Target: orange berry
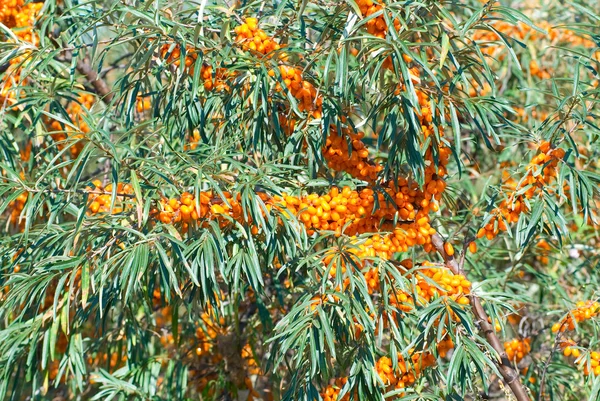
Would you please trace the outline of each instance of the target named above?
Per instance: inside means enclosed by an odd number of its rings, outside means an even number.
[[[448,256],[453,256],[454,254],[454,249],[451,243],[446,242],[445,244],[444,242],[444,250]]]

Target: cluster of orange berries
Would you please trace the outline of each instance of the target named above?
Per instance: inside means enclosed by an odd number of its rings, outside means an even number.
[[[526,205],[522,204],[520,200],[518,200],[512,205],[510,211],[507,205],[508,204],[507,200],[503,200],[501,203],[499,208],[493,211],[498,214],[492,216],[488,223],[477,231],[477,238],[481,238],[485,237],[489,240],[493,239],[498,235],[500,231],[506,231],[508,228],[503,216],[499,214],[499,211],[503,211],[509,210],[507,214],[511,215],[509,222],[514,222],[514,219],[518,220],[520,213],[527,210]],[[512,217],[514,214],[517,217]]]
[[[399,178],[396,183],[390,182],[385,190],[387,194],[380,193],[376,194],[369,188],[358,191],[353,191],[346,187],[341,192],[335,187],[326,195],[311,194],[303,198],[299,198],[286,195],[274,198],[274,203],[298,215],[309,230],[334,230],[341,234],[341,228],[348,223],[345,232],[350,235],[381,230],[395,232],[387,237],[374,237],[373,247],[369,249],[371,256],[390,257],[394,252],[405,251],[416,244],[423,245],[426,251],[432,250],[431,237],[436,231],[430,226],[428,214],[430,210],[437,211],[438,207],[436,201],[440,199],[446,185],[442,178],[446,173],[445,166],[449,160],[450,148],[440,147],[438,157],[439,165],[434,164],[432,149],[426,151],[425,190],[420,190],[417,184],[404,178]],[[356,158],[346,156],[348,147],[346,140],[334,132],[327,141],[324,153],[332,158],[331,166],[336,169],[343,169],[353,175],[375,177],[380,167],[367,162],[368,152],[361,141],[362,135],[350,136],[351,144],[355,149]],[[431,124],[431,114],[423,113],[423,124]],[[395,227],[391,222],[396,214],[402,220]],[[375,203],[379,204],[377,210],[373,211]],[[384,254],[378,253],[380,247]]]
[[[552,27],[549,22],[541,21],[535,25],[547,31],[547,35],[541,32],[524,23],[513,25],[504,21],[497,21],[492,23],[494,29],[509,37],[513,37],[521,41],[528,40],[532,42],[545,40],[549,41],[553,44],[566,43],[572,46],[594,49],[596,45],[594,41],[576,34],[573,30]],[[492,30],[476,30],[473,35],[473,40],[478,42],[483,53],[491,57],[501,60],[507,55],[503,52],[504,46],[500,44],[498,34]],[[542,79],[549,79],[551,76],[551,69],[540,67],[538,60],[532,59],[529,63],[529,71],[532,76]],[[600,58],[600,52],[596,51],[594,55],[596,59]]]
[[[246,370],[249,375],[258,375],[263,374],[255,359],[253,350],[249,344],[245,344],[241,352],[241,356],[243,360],[246,365]]]
[[[33,31],[33,26],[43,6],[43,3],[28,2],[22,6],[20,11],[15,15],[15,32],[16,36],[25,41],[36,45],[39,41],[37,36]]]
[[[470,302],[467,296],[470,294],[471,284],[463,275],[455,275],[446,267],[435,267],[429,262],[423,262],[424,268],[412,270],[413,266],[412,260],[406,259],[400,262],[399,267],[403,275],[409,279],[414,278],[416,283],[415,290],[419,304],[424,305],[439,297],[446,297],[452,299],[462,305],[466,305]],[[392,290],[388,297],[388,304],[400,312],[409,312],[414,308],[415,300],[410,294],[398,289]],[[363,273],[368,287],[369,294],[380,291],[380,284],[377,269],[369,269]],[[448,337],[438,344],[438,350],[443,358],[449,349],[453,348],[452,340]],[[384,327],[388,326],[388,317],[383,315]],[[392,312],[392,317],[397,320],[397,312]],[[357,325],[358,334],[363,328]],[[349,285],[345,280],[344,285]]]
[[[595,376],[600,376],[600,353],[593,351],[589,353],[589,363],[585,363],[583,366],[583,371],[586,376],[592,374]],[[564,340],[559,344],[563,349],[563,355],[566,357],[570,357],[575,358],[575,363],[580,363],[583,357],[580,350],[576,347],[576,343],[572,340]]]
[[[409,364],[404,357],[398,355],[397,371],[393,367],[393,361],[387,356],[382,357],[376,362],[375,369],[378,375],[386,387],[392,387],[396,389],[402,389],[407,387],[413,385],[424,369],[435,365],[435,358],[433,354],[429,352],[416,352],[411,355]],[[446,334],[436,346],[439,356],[443,358],[447,355],[450,350],[454,348],[454,344],[451,338]]]
[[[212,335],[213,330],[209,328],[209,333],[206,332],[202,327],[198,327],[195,333],[196,347],[195,351],[196,355],[200,357],[206,355],[210,353],[213,347],[214,338],[216,337],[216,334]]]
[[[550,245],[546,240],[542,239],[536,245],[536,249],[538,250],[538,254],[535,258],[545,265],[549,263],[549,256],[552,249]]]
[[[541,79],[550,79],[551,77],[551,70],[547,68],[543,68],[539,66],[538,62],[535,60],[531,60],[529,64],[529,71],[531,75]]]
[[[239,194],[235,197],[229,192],[223,192],[225,200],[215,196],[212,191],[200,192],[197,206],[195,196],[188,192],[183,192],[179,198],[163,199],[160,200],[160,209],[153,209],[151,213],[157,216],[158,220],[165,224],[181,223],[183,231],[187,230],[190,223],[199,219],[212,218],[218,219],[222,227],[230,222],[225,216],[238,220],[242,219],[242,211]],[[253,234],[257,232],[257,228],[253,226]],[[266,195],[262,194],[260,196],[266,199]]]
[[[378,270],[374,268],[370,269],[364,273],[364,277],[367,284],[367,286],[369,294],[373,294],[374,292],[378,292],[380,289],[380,283],[378,275]],[[343,270],[345,270],[345,267],[343,267]],[[332,276],[336,276],[333,273]]]
[[[471,293],[471,282],[460,274],[453,274],[447,267],[428,267],[415,270],[409,273],[404,268],[411,270],[413,265],[411,259],[407,259],[401,262],[401,269],[403,274],[408,278],[414,277],[416,280],[416,293],[420,304],[425,304],[430,302],[437,297],[447,297],[452,299],[462,305],[466,305],[470,302],[467,296]],[[400,290],[395,290],[389,296],[389,304],[400,312],[408,312],[412,310],[415,302],[412,296],[404,291]],[[367,284],[369,295],[380,291],[380,280],[378,276],[378,271],[375,267],[363,270],[363,275]],[[360,265],[366,265],[362,260],[365,256],[364,250],[350,251],[350,252],[356,254],[361,261]],[[331,266],[330,276],[333,280],[337,275],[337,266]],[[327,255],[324,259],[325,267],[332,261],[332,255]],[[347,267],[343,264],[340,272],[345,273]],[[345,279],[343,284],[346,288],[349,283],[349,279]],[[425,261],[424,266],[431,266],[433,265]],[[317,297],[319,302],[322,300]]]
[[[258,19],[254,18],[246,18],[244,23],[235,28],[235,33],[237,34],[236,41],[241,44],[242,48],[246,51],[258,52],[259,53],[265,55],[273,51],[279,50],[282,47],[270,37],[261,29],[258,26]]]
[[[0,0],[0,23],[12,29],[16,37],[22,40],[36,45],[39,39],[33,30],[33,26],[37,17],[43,6],[42,2],[37,3],[29,2],[26,5],[24,0]],[[27,55],[22,55],[17,57],[13,57],[9,62],[9,67],[2,78],[0,85],[0,100],[7,100],[13,104],[16,98],[16,94],[13,88],[18,85],[21,79],[21,64],[26,61]]]
[[[319,96],[316,89],[313,84],[303,78],[301,69],[292,66],[280,65],[279,70],[282,79],[286,87],[298,102],[298,109],[302,112],[307,112],[312,118],[321,118],[322,114],[322,96]],[[282,48],[273,38],[268,36],[263,30],[258,27],[258,20],[255,18],[246,18],[243,24],[235,28],[235,33],[237,34],[236,41],[241,44],[242,48],[247,51],[251,51],[266,55],[271,52]],[[288,60],[287,54],[283,54],[278,58],[284,62]],[[282,88],[279,82],[275,86],[275,91],[281,91]],[[270,70],[268,75],[275,78],[275,70]]]
[[[8,27],[12,29],[15,28],[15,35],[21,39],[35,44],[36,42],[35,37],[32,32],[32,28],[35,23],[37,15],[43,6],[43,3],[33,2],[29,2],[26,4],[25,0],[2,0],[0,3],[0,22]]]
[[[495,30],[508,36],[513,37],[521,41],[527,39],[531,41],[538,41],[546,39],[556,43],[569,43],[575,46],[580,46],[588,48],[595,48],[596,46],[592,40],[584,38],[578,35],[574,31],[567,29],[557,29],[552,27],[550,23],[545,20],[535,24],[540,28],[546,31],[547,35],[533,28],[529,25],[524,23],[519,23],[514,25],[505,21],[494,21],[492,24]],[[473,40],[481,42],[496,42],[500,39],[494,30],[476,30],[473,35]],[[484,54],[502,59],[505,56],[496,54],[502,47],[493,43],[489,43],[486,47],[481,43],[480,45]]]
[[[329,193],[320,196],[314,193],[302,198],[287,195],[270,197],[262,192],[258,195],[266,202],[268,208],[275,207],[281,210],[284,215],[291,213],[298,216],[310,232],[317,230],[334,230],[341,236],[342,228],[348,223],[345,233],[351,235],[382,230],[394,232],[387,236],[375,235],[362,246],[365,250],[364,256],[390,258],[393,253],[406,251],[410,246],[423,245],[431,251],[431,236],[436,232],[429,224],[428,212],[432,204],[416,189],[408,190],[408,183],[404,180],[402,189],[396,193],[390,188],[387,193],[396,199],[396,205],[389,204],[384,194],[376,194],[369,188],[358,191],[345,187],[341,191],[334,186]],[[228,215],[236,219],[241,217],[240,195],[236,197],[225,191],[226,200],[214,199],[212,192],[204,192],[200,194],[200,207],[197,211],[195,197],[186,191],[179,199],[161,199],[161,210],[153,210],[161,222],[168,224],[181,222],[185,224],[208,216],[217,217]],[[424,193],[433,198],[437,197],[445,187],[443,180],[432,181]],[[413,220],[395,225],[390,222],[397,211],[402,219]],[[416,210],[412,202],[419,199],[422,209]],[[373,212],[375,204],[375,195],[380,207]],[[380,225],[381,219],[389,221]]]
[[[24,5],[26,1],[22,0],[2,0],[0,3],[0,22],[1,22],[8,27],[12,28],[16,26],[16,22],[17,16]]]
[[[539,147],[539,153],[532,159],[528,168],[528,173],[526,182],[522,185],[534,185],[540,188],[552,182],[558,176],[558,169],[557,169],[559,161],[563,159],[566,153],[564,149],[552,147],[551,143],[547,141],[543,141]],[[535,192],[530,189],[525,194],[528,199],[534,196]]]
[[[68,138],[73,138],[80,139],[85,138],[85,134],[90,133],[90,128],[82,117],[83,111],[91,108],[95,101],[94,95],[86,93],[80,95],[76,101],[72,101],[67,105],[66,110],[71,121],[76,128],[75,132],[69,127],[64,126],[61,122],[50,118],[46,121],[52,137],[54,141],[58,142],[57,147],[61,151],[65,146],[63,142]],[[69,150],[73,158],[77,157],[83,148],[84,144],[81,140],[70,146]]]
[[[425,138],[427,138],[434,133],[432,122],[433,122],[433,116],[432,111],[430,105],[429,96],[424,92],[418,89],[416,92],[419,104],[417,108],[418,113],[422,131]],[[443,129],[440,125],[439,130]]]
[[[577,349],[575,341],[568,339],[564,340],[562,340],[559,345],[563,350],[563,355],[567,357],[571,357],[578,358],[582,355],[578,347]]]
[[[385,5],[383,1],[373,0],[359,0],[357,3],[361,14],[364,19],[367,19],[366,24],[366,29],[368,33],[382,39],[386,37],[388,33],[388,25],[386,21],[385,11]],[[392,69],[393,65],[391,56],[388,56],[384,61],[383,68],[388,69]],[[394,28],[396,31],[400,31],[401,26],[399,18],[394,18],[393,21]],[[403,54],[402,56],[406,64],[412,63],[413,59],[407,54]],[[359,53],[356,48],[351,48],[351,54],[355,56]],[[428,53],[432,50],[427,49],[428,54],[431,58],[434,55]],[[380,15],[373,16],[378,13]]]
[[[530,353],[531,349],[531,340],[529,337],[524,339],[514,339],[510,341],[504,342],[504,348],[506,353],[509,360],[519,363],[524,357]]]
[[[434,297],[441,296],[450,297],[460,304],[465,305],[469,304],[469,299],[465,296],[470,294],[471,282],[465,278],[462,274],[453,274],[447,267],[429,267],[417,271],[417,275],[419,278],[416,289],[419,296],[427,302],[431,301]],[[424,262],[423,266],[432,265],[428,262]]]
[[[447,175],[446,165],[448,164],[451,153],[451,149],[441,144],[437,148],[437,164],[435,161],[433,145],[426,149],[425,156],[426,165],[425,170],[424,190],[419,190],[417,185],[402,178],[398,180],[398,184],[402,193],[411,193],[416,189],[416,195],[414,199],[410,201],[425,214],[428,214],[430,210],[436,212],[439,206],[432,200],[439,201],[446,187],[446,184],[442,177]],[[421,130],[425,138],[427,138],[434,135],[433,113],[431,108],[429,96],[421,90],[416,91],[419,104],[418,116],[421,126]],[[424,247],[427,252],[431,250],[430,243]],[[438,127],[440,135],[443,135],[442,127]],[[402,214],[402,210],[400,210],[400,218],[406,219]],[[398,192],[394,196],[398,198]]]
[[[575,309],[569,312],[569,314],[560,321],[552,326],[552,333],[562,333],[568,330],[570,331],[574,330],[576,324],[592,318],[598,316],[600,309],[600,302],[590,300],[586,302],[582,301],[578,302]],[[574,363],[579,363],[582,356],[580,350],[576,347],[576,343],[572,339],[561,340],[560,345],[563,350],[564,357],[572,357],[576,359]],[[587,363],[583,366],[584,374],[588,376],[591,372],[596,376],[600,375],[600,353],[591,351],[589,364]]]
[[[19,223],[20,217],[23,210],[28,197],[27,192],[23,192],[15,199],[8,204],[7,208],[10,212],[10,223],[14,225],[18,225]]]
[[[476,97],[478,96],[483,97],[489,95],[492,91],[492,87],[488,82],[484,82],[480,84],[474,79],[470,79],[470,85],[468,89],[468,93],[469,97]],[[463,84],[460,82],[456,84],[456,88],[461,91],[463,90]]]
[[[206,91],[210,91],[214,90],[218,92],[224,91],[228,91],[230,88],[227,82],[230,78],[231,75],[226,68],[218,68],[214,71],[212,66],[208,65],[203,65],[200,73],[202,78],[204,82],[204,87]]]
[[[374,191],[368,188],[358,191],[353,191],[348,187],[344,187],[341,192],[337,187],[333,187],[326,195],[319,195],[314,193],[302,198],[284,194],[280,197],[274,196],[274,203],[278,206],[285,209],[284,213],[289,211],[298,216],[308,229],[336,230],[341,234],[341,228],[348,222],[354,223],[356,227],[348,227],[347,232],[371,232],[371,226],[362,229],[359,227],[366,224],[366,217],[373,215],[373,208],[376,196],[384,203],[383,195],[374,193]],[[382,216],[387,210],[383,204],[381,209],[374,212],[375,216]],[[362,218],[363,222],[359,222]]]
[[[200,133],[198,129],[194,129],[190,137],[189,143],[184,146],[185,151],[186,150],[192,150],[196,149],[201,140],[201,138]]]
[[[113,185],[109,184],[103,187],[101,180],[95,180],[92,182],[95,188],[96,189],[88,189],[92,194],[88,202],[88,215],[94,215],[98,213],[107,213],[111,212],[111,204]],[[117,183],[117,193],[115,205],[112,210],[112,213],[120,213],[124,210],[124,206],[121,204],[126,197],[133,194],[133,187],[129,184]]]
[[[160,58],[165,59],[168,64],[172,64],[178,67],[181,65],[181,49],[180,45],[175,45],[173,48],[172,44],[166,43],[161,46],[160,52]],[[196,52],[190,46],[186,47],[184,60],[185,70],[189,75],[193,74],[195,63],[198,57]]]
[[[438,355],[442,358],[445,358],[450,350],[452,350],[455,346],[450,336],[446,335],[438,343],[436,348],[437,348]]]
[[[392,360],[386,356],[381,357],[376,363],[375,370],[386,387],[391,387],[397,389],[402,389],[407,387],[413,385],[423,370],[435,364],[435,357],[430,352],[412,354],[409,363],[399,354],[398,357],[397,370],[394,369]]]
[[[414,306],[414,302],[412,296],[408,293],[399,289],[391,289],[388,298],[388,304],[397,311],[404,312],[408,312],[412,310]],[[373,268],[363,269],[363,275],[367,286],[368,294],[372,294],[381,292],[378,268]],[[350,253],[355,254],[359,260],[356,263],[361,267],[365,267],[367,263],[362,259],[369,255],[365,251],[366,248],[362,247],[357,250],[351,248]],[[329,266],[333,255],[327,255],[323,260],[325,268],[331,267],[330,272],[330,277],[333,281],[338,273],[338,266]],[[324,300],[322,297],[317,296],[312,299],[316,302],[311,305],[311,309],[315,310],[316,306]],[[355,322],[356,332],[357,337],[363,329],[362,325]],[[348,287],[350,281],[347,277],[343,282],[343,289]],[[341,270],[342,274],[346,274],[346,264],[342,261]],[[388,317],[384,315],[384,324],[387,328],[388,321]],[[397,319],[397,312],[393,311],[392,316]],[[371,312],[371,317],[374,318],[375,314]],[[336,296],[332,297],[337,301]]]
[[[283,133],[287,135],[291,135],[293,133],[296,126],[296,120],[292,118],[289,118],[283,114],[280,113],[278,117],[279,123],[280,126]]]
[[[414,301],[411,295],[403,290],[395,289],[390,291],[390,293],[388,297],[388,301],[390,306],[401,312],[409,312],[413,309]],[[398,319],[398,315],[395,311],[392,315],[393,318],[397,320]],[[387,316],[384,316],[384,324],[387,325]],[[378,330],[378,328],[375,329]]]
[[[395,252],[402,252],[417,244],[423,245],[431,243],[430,236],[436,232],[429,224],[429,218],[423,210],[416,210],[410,200],[418,194],[416,190],[400,192],[396,193],[396,205],[391,204],[382,193],[375,194],[369,187],[356,192],[345,186],[341,191],[334,186],[326,195],[310,194],[302,199],[284,194],[282,197],[274,196],[274,203],[292,213],[298,215],[308,230],[333,230],[340,234],[343,227],[347,224],[345,233],[351,235],[382,230],[394,232],[388,241],[375,236],[369,250],[370,256],[388,257]],[[392,220],[397,211],[401,218],[414,221],[397,224],[396,228],[390,221],[380,225],[380,220]],[[374,210],[376,196],[380,207]],[[384,252],[383,256],[378,252],[378,247]],[[394,194],[391,189],[388,193]]]
[[[352,133],[348,129],[344,129],[341,135],[338,134],[336,129],[332,129],[323,148],[323,154],[328,163],[329,167],[337,171],[344,171],[354,177],[373,182],[376,180],[378,173],[384,169],[381,165],[372,163],[368,160],[369,154],[368,150],[362,140],[364,137],[364,132]]]
[[[211,307],[208,312],[203,312],[200,318],[202,324],[197,327],[195,333],[195,337],[192,342],[195,346],[195,353],[198,358],[207,358],[214,363],[218,363],[223,358],[219,353],[215,351],[214,345],[218,336],[223,332],[222,326],[226,323],[222,317],[217,320],[213,315]]]
[[[501,202],[499,206],[492,211],[492,216],[489,222],[483,227],[478,230],[477,237],[480,238],[485,237],[490,240],[496,237],[500,231],[506,231],[508,228],[507,223],[509,224],[518,222],[520,215],[527,212],[528,208],[524,200],[533,198],[540,190],[552,182],[558,174],[558,163],[564,157],[566,152],[561,148],[553,148],[549,141],[543,141],[539,147],[539,153],[534,156],[527,167],[527,175],[518,183],[512,178],[508,172],[504,171],[503,174],[504,181],[503,186],[509,190],[509,196]],[[523,194],[517,194],[527,187]],[[552,192],[552,188],[547,188],[547,192]],[[564,188],[567,190],[568,186]]]
[[[313,84],[303,78],[301,69],[292,66],[280,65],[279,70],[282,79],[286,87],[294,98],[298,101],[298,107],[299,111],[308,113],[312,118],[321,118],[322,114],[322,96],[317,96],[317,91]],[[246,18],[243,24],[235,28],[236,40],[241,45],[244,50],[256,52],[265,55],[273,51],[279,50],[282,47],[257,26],[259,21],[255,18]],[[282,54],[279,59],[284,62],[288,60],[287,55]],[[281,91],[282,88],[279,82],[275,86],[275,91]],[[273,78],[275,75],[275,71],[270,69],[269,74]]]
[[[561,42],[572,44],[570,45],[593,49],[597,47],[597,45],[594,40],[583,37],[579,35],[574,31],[569,29],[562,29],[556,35]],[[552,28],[546,28],[552,37],[555,33],[556,29]],[[596,50],[596,59],[598,59],[598,53]]]
[[[367,21],[366,26],[369,33],[379,38],[385,38],[387,34],[387,24],[384,15],[382,14],[374,17]],[[376,0],[358,0],[357,2],[363,18],[367,18],[385,9],[383,2],[379,2]],[[397,18],[393,20],[396,30],[399,30],[400,26],[400,22]]]
[[[600,303],[596,301],[581,301],[576,304],[576,308],[573,310],[564,318],[559,323],[555,323],[552,327],[552,332],[563,332],[567,330],[574,331],[576,323],[579,323],[597,316],[600,312]]]
[[[349,393],[345,394],[345,396],[339,399],[339,394],[341,390],[346,384],[348,381],[347,377],[343,377],[341,378],[336,378],[333,384],[329,384],[320,394],[323,400],[324,401],[349,401],[350,397]]]
[[[203,64],[200,71],[200,75],[203,81],[203,85],[206,91],[210,91],[214,90],[219,91],[228,91],[230,87],[227,82],[231,78],[231,74],[226,68],[217,68],[215,71],[212,66]],[[181,53],[180,46],[176,45],[170,52],[171,46],[170,44],[165,44],[161,47],[160,54],[162,59],[165,59],[168,64],[172,64],[178,67],[181,65]],[[186,54],[184,59],[185,71],[188,75],[193,75],[195,66],[198,56],[195,50],[188,46],[186,49]]]
[[[541,111],[535,108],[532,108],[530,112],[531,116],[534,120],[538,120],[543,121],[547,119],[549,115],[550,114],[546,111]],[[526,122],[530,119],[525,108],[521,107],[513,107],[520,121]]]
[[[192,349],[191,353],[186,352],[183,356],[190,367],[188,379],[189,383],[193,383],[197,391],[202,392],[209,386],[210,382],[216,380],[218,374],[210,369],[206,369],[207,366],[213,366],[222,362],[223,356],[216,351],[215,343],[219,335],[223,334],[224,330],[225,321],[222,317],[217,319],[211,306],[200,315],[200,321],[196,326],[194,336],[188,339],[188,348],[180,344],[176,348],[173,334],[168,327],[168,324],[171,320],[172,311],[170,306],[161,307],[162,303],[162,297],[159,289],[155,289],[153,295],[153,304],[155,309],[158,309],[155,314],[156,328],[161,330],[160,343],[169,353],[169,357],[162,362],[166,364],[169,358],[173,357],[183,349]],[[209,389],[209,395],[213,390]]]
[[[584,374],[588,376],[591,372],[595,376],[600,376],[600,353],[593,351],[589,353],[590,359],[590,360],[589,364],[585,364],[583,368]]]
[[[307,112],[312,118],[321,118],[322,114],[322,104],[323,100],[322,96],[318,95],[316,89],[313,84],[303,78],[301,69],[296,67],[281,65],[279,69],[283,82],[292,95],[298,102],[298,109],[302,112]],[[278,82],[275,87],[276,92],[281,90],[281,86]],[[275,76],[275,71],[272,70],[268,72],[270,76]]]
[[[147,97],[142,97],[138,96],[136,100],[136,110],[138,113],[142,113],[152,108],[152,104],[150,99]]]
[[[110,353],[110,357],[106,352],[97,352],[95,357],[88,357],[88,364],[91,366],[107,367],[109,371],[113,371],[119,367],[123,366],[127,360],[127,353],[125,347],[119,352],[115,351]]]

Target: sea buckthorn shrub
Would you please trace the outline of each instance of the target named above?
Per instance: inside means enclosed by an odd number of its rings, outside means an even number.
[[[598,241],[600,218],[600,135],[597,120],[600,49],[597,4],[592,1],[337,1],[274,2],[254,1],[118,1],[86,2],[0,0],[0,375],[0,400],[118,399],[163,400],[493,400],[597,400],[600,376]]]

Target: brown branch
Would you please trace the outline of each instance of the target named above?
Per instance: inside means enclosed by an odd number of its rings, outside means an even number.
[[[31,193],[73,193],[80,194],[103,195],[112,195],[111,191],[88,190],[86,189],[41,189],[31,188],[24,186],[26,192]],[[116,197],[135,198],[135,195],[126,193],[116,192]]]
[[[89,58],[86,57],[82,60],[78,60],[76,64],[77,70],[86,77],[89,82],[93,87],[96,94],[100,96],[105,103],[109,103],[113,99],[113,94],[110,89],[105,80],[99,77],[97,73],[91,66]]]
[[[518,372],[514,368],[509,359],[499,338],[496,336],[495,331],[488,319],[488,316],[483,307],[479,298],[475,294],[470,294],[471,305],[476,319],[476,323],[488,342],[499,355],[500,359],[495,361],[498,368],[506,384],[509,386],[517,401],[530,401],[531,399],[526,389],[520,381]],[[439,234],[432,235],[432,243],[436,249],[443,257],[448,268],[455,274],[465,274],[462,266],[458,264],[454,257],[447,255],[444,249],[444,241]]]

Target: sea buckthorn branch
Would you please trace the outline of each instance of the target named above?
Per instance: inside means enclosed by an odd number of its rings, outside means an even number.
[[[95,190],[85,189],[72,189],[50,188],[39,189],[35,188],[27,187],[24,192],[31,193],[68,193],[86,195],[84,194],[97,195],[112,195],[112,191]],[[135,198],[135,194],[118,192],[116,196],[130,198]]]
[[[540,385],[539,392],[537,397],[537,401],[541,401],[544,394],[545,387],[546,381],[546,377],[548,368],[552,359],[556,353],[561,347],[563,334],[560,330],[555,337],[553,346],[548,357],[544,363],[540,377]]]
[[[564,157],[568,154],[565,150],[556,145],[562,141],[542,140],[538,147],[536,154],[526,167],[526,173],[520,181],[515,181],[505,169],[502,175],[504,189],[508,191],[507,196],[491,213],[491,218],[486,225],[480,228],[477,233],[477,238],[486,237],[489,241],[496,237],[500,232],[508,230],[509,224],[518,222],[520,215],[529,211],[526,202],[544,192],[561,197],[561,187],[557,190],[547,185],[557,182],[559,174],[559,163],[565,163]],[[576,111],[577,101],[570,101],[566,111],[561,114],[560,120],[553,124],[552,137],[571,119]],[[564,134],[564,138],[571,138],[579,124],[575,122]],[[590,113],[593,101],[585,104],[585,113]],[[568,184],[563,184],[562,192],[567,193],[570,188]],[[597,99],[597,93],[592,96]]]
[[[572,357],[576,358],[576,363],[581,360],[581,355],[579,349],[572,347],[577,344],[572,340],[562,340],[562,337],[566,331],[573,331],[578,323],[594,318],[600,313],[600,302],[590,300],[586,302],[581,301],[576,304],[576,308],[572,310],[563,318],[558,322],[553,325],[551,329],[553,333],[556,333],[555,342],[553,350],[544,367],[544,373],[557,347],[563,348],[563,355],[566,357]],[[596,352],[591,352],[591,372],[588,365],[584,366],[584,374],[589,376],[590,372],[596,376],[600,376],[600,355]],[[542,380],[546,377],[542,374]]]
[[[559,332],[563,332],[567,330],[571,331],[575,329],[575,325],[589,319],[597,316],[600,312],[600,303],[592,300],[585,302],[581,301],[576,304],[576,308],[570,311],[560,322],[553,325],[552,330],[553,333]]]
[[[79,73],[83,75],[92,86],[96,94],[107,104],[111,102],[114,96],[113,93],[105,79],[101,77],[98,73],[92,66],[90,58],[86,56],[81,59],[78,59],[76,63],[76,68]],[[73,56],[72,51],[82,47],[81,46],[69,48],[62,48],[61,51],[65,53],[60,59],[60,61],[68,63],[72,61]],[[90,44],[88,45],[84,45],[84,47],[89,47],[94,45]],[[109,43],[112,41],[104,41],[102,43]],[[33,4],[38,4],[42,5],[44,3],[30,3]],[[54,43],[57,43],[53,40]]]
[[[77,61],[76,67],[79,72],[86,77],[87,81],[92,85],[94,89],[96,94],[106,103],[110,103],[114,96],[109,86],[105,80],[98,76],[97,72],[91,67],[91,63],[88,57],[84,57],[84,58]]]
[[[375,365],[375,370],[380,379],[389,391],[401,390],[414,384],[423,371],[425,369],[436,366],[436,359],[434,354],[429,351],[418,351],[413,349],[408,351],[408,361],[400,354],[398,354],[397,364],[397,368],[394,370],[394,364],[391,358],[387,356],[383,356],[379,358]],[[445,358],[449,350],[454,349],[454,344],[450,336],[446,333],[442,339],[435,345],[440,358]],[[404,393],[402,392],[397,394],[401,397]]]
[[[559,345],[563,348],[563,355],[566,357],[570,357],[575,358],[574,364],[580,364],[581,366],[586,354],[582,354],[578,347],[576,349],[577,343],[573,340],[568,339],[561,341]],[[583,366],[583,371],[586,376],[591,374],[595,376],[600,376],[600,353],[593,351],[589,352],[589,348],[588,351],[590,358],[590,363]]]
[[[526,172],[522,179],[517,182],[504,170],[502,186],[508,191],[507,197],[501,201],[497,208],[492,210],[490,220],[477,231],[477,238],[485,237],[489,240],[494,239],[500,232],[507,231],[509,224],[518,222],[521,214],[527,213],[529,209],[526,202],[543,192],[555,193],[558,197],[558,191],[545,187],[556,181],[559,171],[559,162],[563,161],[566,152],[562,148],[554,147],[549,141],[542,141],[538,147],[538,151],[526,168]],[[568,190],[568,184],[563,190]]]
[[[470,294],[471,305],[476,319],[476,323],[485,336],[488,342],[499,355],[499,360],[494,360],[506,384],[508,385],[518,401],[530,401],[530,396],[520,380],[519,374],[515,369],[510,361],[502,343],[496,334],[487,314],[484,309],[479,298],[474,294]],[[447,254],[444,248],[444,242],[441,236],[437,233],[432,236],[432,242],[435,248],[442,257],[450,270],[456,274],[464,274],[463,267],[455,260],[453,256]]]

